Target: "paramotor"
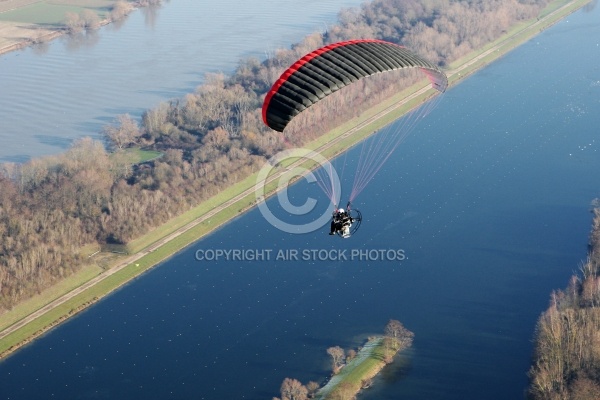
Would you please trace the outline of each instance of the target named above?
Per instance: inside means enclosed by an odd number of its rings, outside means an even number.
[[[306,55],[289,67],[273,85],[265,98],[262,109],[263,122],[276,131],[283,132],[288,123],[297,115],[325,97],[346,86],[363,78],[379,73],[406,68],[420,68],[427,76],[435,89],[443,93],[448,85],[447,77],[440,68],[402,46],[390,42],[373,39],[362,39],[335,43],[321,48]]]

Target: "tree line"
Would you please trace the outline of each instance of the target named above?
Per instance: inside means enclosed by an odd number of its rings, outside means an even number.
[[[535,335],[535,352],[530,374],[530,393],[533,400],[597,400],[600,395],[600,207],[594,209],[593,227],[591,232],[588,258],[580,267],[581,274],[572,276],[566,289],[554,291],[551,295],[549,308],[541,315],[537,323]]]
[[[74,12],[66,12],[63,22],[64,28],[68,33],[73,34],[79,33],[83,31],[92,31],[97,29],[101,26],[102,22],[97,12],[90,9],[85,9],[78,13]],[[123,19],[137,7],[144,7],[157,6],[161,4],[163,0],[117,0],[112,6],[110,11],[106,17],[106,22],[115,22]]]
[[[311,34],[290,48],[277,50],[263,61],[253,58],[243,59],[232,74],[207,74],[202,85],[182,98],[164,102],[143,113],[139,122],[127,115],[120,115],[103,131],[110,153],[101,142],[88,139],[77,140],[64,154],[32,160],[23,164],[2,164],[0,175],[0,312],[47,287],[77,270],[84,260],[80,249],[87,244],[124,244],[173,217],[180,214],[254,172],[270,157],[285,148],[299,146],[355,115],[357,111],[384,99],[415,78],[409,74],[401,78],[383,74],[340,91],[292,122],[284,134],[267,129],[262,122],[261,106],[266,92],[283,71],[296,59],[326,43],[353,38],[376,38],[398,42],[441,65],[445,65],[484,43],[494,39],[510,26],[539,12],[548,0],[476,0],[468,2],[445,0],[375,0],[357,8],[341,10],[339,22],[324,33]],[[165,156],[150,162],[130,166],[122,150],[130,146],[162,151]]]

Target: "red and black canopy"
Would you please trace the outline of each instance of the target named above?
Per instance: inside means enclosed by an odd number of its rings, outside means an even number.
[[[282,132],[290,121],[298,114],[328,95],[362,78],[382,72],[405,68],[419,68],[429,77],[433,87],[441,92],[446,90],[448,83],[446,75],[438,67],[401,46],[381,40],[366,39],[341,42],[325,46],[306,55],[297,61],[281,75],[267,94],[262,108],[263,122],[274,130]]]

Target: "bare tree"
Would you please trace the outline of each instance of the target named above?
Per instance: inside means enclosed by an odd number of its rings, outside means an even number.
[[[129,2],[122,0],[120,0],[115,3],[109,15],[109,18],[113,21],[119,20],[123,18],[133,10],[133,8]]]
[[[168,124],[169,117],[169,113],[171,108],[169,103],[164,102],[160,102],[158,106],[153,109],[147,111],[143,113],[142,118],[142,122],[146,132],[149,135],[153,138],[157,137],[164,133],[165,129],[164,127]]]
[[[308,392],[307,388],[303,385],[298,380],[289,378],[285,378],[281,386],[281,400],[307,400]]]
[[[336,347],[331,347],[327,349],[327,353],[332,357],[332,368],[334,373],[337,373],[343,364],[344,362],[345,353],[343,349],[338,346],[334,346]]]
[[[100,24],[100,19],[97,13],[91,10],[87,9],[80,12],[80,19],[82,22],[83,27],[87,30],[94,30],[99,28]]]
[[[414,333],[405,328],[398,320],[390,320],[385,328],[385,336],[394,339],[395,346],[397,344],[399,350],[412,346],[412,341],[414,337]]]
[[[597,400],[600,393],[600,385],[592,379],[581,375],[576,377],[576,378],[570,386],[569,390],[570,394],[569,398],[573,400]]]
[[[319,390],[320,386],[317,382],[311,381],[309,381],[306,385],[306,386],[308,393],[308,397],[310,398],[314,398],[318,390]]]
[[[385,349],[384,361],[387,363],[393,362],[393,358],[396,353],[412,345],[414,334],[408,330],[397,320],[390,320],[385,328],[385,336],[383,340],[384,349]]]
[[[357,353],[354,349],[351,349],[347,351],[346,356],[346,361],[348,362],[355,358]]]
[[[122,149],[136,142],[137,138],[141,135],[141,132],[136,121],[131,118],[128,114],[118,115],[116,121],[116,125],[109,125],[104,128],[104,134],[111,144],[118,149]]]
[[[84,23],[81,19],[80,15],[72,12],[66,12],[65,15],[64,24],[67,29],[70,33],[75,33],[80,32],[82,29],[83,31]]]

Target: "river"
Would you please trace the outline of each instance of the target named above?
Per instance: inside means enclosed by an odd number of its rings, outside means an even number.
[[[359,346],[369,334],[379,333],[390,318],[401,320],[415,335],[414,346],[389,367],[360,399],[494,400],[521,399],[526,389],[536,319],[547,306],[551,290],[563,287],[584,256],[591,223],[590,201],[598,196],[600,159],[597,128],[600,124],[600,12],[598,7],[577,12],[448,91],[437,107],[414,130],[355,201],[365,217],[362,228],[349,240],[327,236],[327,229],[304,235],[285,234],[270,226],[257,208],[249,211],[0,363],[0,399],[76,398],[221,399],[271,399],[285,377],[322,381],[329,368],[326,348]],[[402,250],[407,259],[294,260],[275,260],[278,250],[331,251],[335,254],[377,250]],[[261,252],[265,261],[197,261],[196,255],[229,248]],[[302,181],[288,190],[294,202],[310,196],[325,201],[317,185]],[[346,161],[345,180],[349,180],[361,148],[357,146],[336,162]],[[267,203],[278,211],[277,197]]]
[[[262,59],[279,48],[286,48],[308,33],[326,30],[328,25],[334,23],[340,8],[358,6],[362,0],[309,0],[301,2],[290,0],[223,0],[217,1],[173,0],[158,8],[143,8],[133,13],[122,23],[110,25],[95,33],[73,37],[65,36],[46,45],[0,56],[0,161],[22,162],[36,156],[58,153],[69,147],[74,139],[86,136],[100,138],[103,126],[113,122],[117,115],[126,113],[139,118],[143,111],[193,91],[202,81],[205,74],[211,72],[232,72],[241,58],[255,56]]]

